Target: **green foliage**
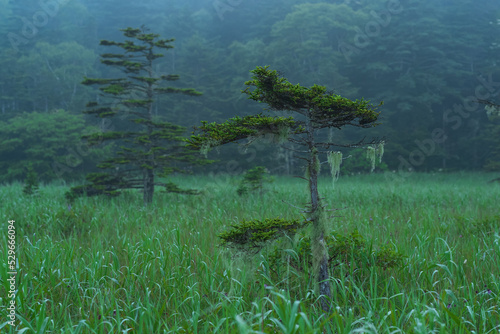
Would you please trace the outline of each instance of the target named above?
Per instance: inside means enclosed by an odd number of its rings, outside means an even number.
[[[369,245],[361,234],[356,229],[347,235],[334,232],[325,237],[325,242],[327,243],[329,255],[329,266],[333,268],[342,264],[346,264],[353,268],[367,268],[368,266],[375,265],[384,269],[391,268],[402,268],[406,256],[388,245],[384,245],[377,250],[373,250],[371,245]],[[304,232],[300,232],[297,236],[298,240],[293,249],[297,255],[289,258],[285,263],[284,259],[288,252],[283,246],[283,241],[278,241],[269,256],[269,267],[274,269],[275,272],[283,272],[283,266],[289,265],[301,272],[308,271],[311,267],[313,263],[311,252],[311,238],[307,236]],[[370,261],[372,256],[375,261]],[[281,267],[281,269],[276,268]]]
[[[238,333],[237,317],[244,319],[251,332],[283,333],[282,324],[291,333],[321,333],[376,332],[387,333],[397,331],[408,333],[424,332],[463,333],[472,332],[497,333],[500,320],[498,296],[500,277],[492,274],[500,266],[498,233],[474,234],[457,229],[451,220],[447,233],[434,228],[458,212],[471,222],[499,214],[500,187],[486,184],[492,176],[484,173],[430,174],[411,173],[398,187],[396,197],[383,174],[344,178],[336,199],[353,210],[344,211],[339,233],[346,236],[357,227],[367,241],[374,240],[374,249],[390,239],[400,252],[409,256],[403,268],[383,270],[373,265],[366,270],[353,268],[344,263],[334,269],[332,301],[335,305],[330,319],[323,314],[311,289],[311,271],[298,272],[287,264],[286,256],[295,257],[294,247],[282,243],[286,255],[280,261],[281,274],[275,275],[266,255],[249,260],[232,258],[225,250],[213,246],[218,232],[233,217],[271,216],[279,212],[293,214],[286,203],[255,195],[243,205],[234,199],[234,184],[227,178],[179,176],[176,181],[181,187],[210,189],[201,196],[177,200],[177,194],[161,194],[154,199],[157,205],[150,209],[139,209],[131,203],[140,199],[140,193],[131,191],[112,201],[95,198],[81,198],[70,208],[59,205],[64,188],[57,184],[40,185],[43,195],[35,200],[22,195],[22,184],[16,183],[0,187],[0,220],[16,219],[16,251],[22,268],[29,268],[17,283],[18,296],[22,301],[24,323],[18,320],[10,332],[15,333],[33,327],[29,332],[74,332],[85,320],[85,332],[102,332],[103,320],[109,333],[133,332],[146,333]],[[277,176],[273,186],[287,202],[303,202],[303,182],[296,178]],[[307,317],[313,328],[299,323]],[[68,227],[64,235],[60,232],[63,221]],[[0,295],[6,295],[5,284],[0,285]],[[53,312],[52,305],[60,305],[60,312]],[[6,303],[0,303],[1,312],[5,313]],[[7,245],[7,232],[0,241]],[[234,261],[235,265],[228,268],[227,261]],[[261,270],[251,271],[260,264]]]
[[[70,180],[80,177],[82,169],[91,169],[95,161],[107,153],[107,148],[103,147],[90,150],[81,143],[80,133],[95,131],[96,128],[85,126],[84,115],[75,115],[63,110],[58,110],[48,113],[23,113],[4,122],[0,122],[0,182],[25,179],[25,167],[31,163],[34,169],[38,173],[40,180],[49,181],[59,177]],[[72,172],[62,174],[58,168]],[[86,154],[79,154],[83,150]]]
[[[245,172],[241,181],[238,187],[237,192],[240,196],[248,194],[250,192],[254,192],[259,191],[260,194],[262,194],[264,182],[269,183],[273,180],[268,176],[269,172],[266,168],[261,166],[257,166]]]
[[[274,64],[286,73],[293,75],[294,79],[306,84],[319,81],[329,87],[342,87],[342,92],[348,96],[358,93],[351,82],[357,81],[344,74],[346,65],[344,57],[340,50],[345,41],[352,40],[356,33],[356,28],[360,22],[370,22],[369,9],[358,10],[342,2],[336,3],[324,2],[299,2],[295,5],[289,2],[287,15],[279,15],[273,25],[271,34],[274,38],[262,48],[267,51],[268,59],[272,59]],[[338,43],[339,49],[332,46],[332,36],[342,36]],[[282,52],[286,49],[293,52]]]
[[[251,71],[253,80],[245,82],[248,87],[242,92],[247,94],[249,99],[265,103],[274,111],[292,111],[304,116],[304,120],[296,121],[291,117],[287,119],[257,115],[244,118],[233,118],[221,124],[202,122],[201,135],[193,135],[187,145],[197,148],[206,153],[209,148],[246,138],[260,137],[268,133],[278,137],[279,141],[283,142],[287,140],[304,147],[307,158],[301,157],[307,161],[306,178],[309,184],[310,200],[308,211],[308,221],[312,223],[313,228],[312,232],[313,246],[311,250],[314,261],[314,271],[321,300],[323,310],[328,313],[331,295],[326,264],[328,260],[327,245],[322,241],[326,231],[322,204],[318,191],[318,177],[320,170],[319,149],[337,145],[318,141],[316,130],[327,128],[340,128],[349,125],[365,128],[375,126],[379,113],[375,111],[376,108],[363,99],[354,101],[326,91],[326,87],[317,85],[308,88],[291,84],[276,71],[266,66]],[[261,228],[262,222],[254,222],[250,225],[244,222],[233,243],[242,244],[252,241],[250,248],[259,249],[263,245],[255,245],[255,237],[248,237],[248,233]],[[283,228],[278,226],[276,230],[258,232],[256,239],[264,241],[277,238],[276,232]],[[337,159],[328,158],[332,165],[333,178],[337,176],[341,157],[336,155]],[[276,121],[290,123],[285,126],[277,126]],[[240,193],[246,191],[242,186]],[[249,90],[253,86],[255,90]]]
[[[488,216],[477,220],[473,220],[471,223],[471,228],[470,226],[471,233],[478,234],[490,234],[496,232],[500,226],[500,215],[496,215],[494,216]]]
[[[200,194],[200,191],[192,189],[183,189],[179,187],[179,186],[172,182],[169,182],[165,183],[165,192],[170,193],[184,194],[191,195],[196,195]]]
[[[368,127],[375,126],[379,113],[375,111],[375,107],[369,104],[369,101],[361,100],[352,101],[338,95],[327,93],[325,87],[315,85],[309,88],[293,85],[284,78],[280,78],[278,72],[269,70],[267,66],[257,68],[252,71],[254,79],[245,83],[248,87],[243,92],[249,95],[249,99],[268,104],[272,110],[281,111],[294,111],[304,115],[306,110],[312,112],[311,117],[314,128],[326,128],[331,127],[340,128],[346,125],[352,125],[362,127]],[[202,120],[202,126],[194,128],[201,134],[193,134],[188,141],[188,145],[205,153],[212,147],[222,145],[244,139],[264,136],[269,133],[281,139],[284,136],[305,133],[304,122],[295,121],[293,117],[272,117],[259,115],[232,118],[223,123],[209,123]],[[250,86],[255,86],[256,90],[250,91]],[[292,131],[283,131],[287,129]]]
[[[392,246],[387,245],[383,245],[380,249],[372,253],[375,258],[375,265],[384,269],[391,268],[402,269],[404,265],[404,260],[408,258],[408,256],[400,252]]]
[[[38,179],[38,175],[34,169],[32,163],[29,163],[27,169],[27,175],[25,181],[25,185],[23,189],[24,194],[29,196],[34,195],[38,192],[39,186]]]
[[[92,96],[91,89],[79,85],[83,73],[95,73],[94,65],[97,57],[94,51],[81,45],[78,41],[73,40],[60,43],[56,41],[45,42],[40,40],[17,60],[17,74],[20,81],[19,90],[16,94],[26,107],[22,111],[48,111],[61,108],[63,105],[65,110],[76,111],[81,110],[86,100]]]
[[[261,137],[267,135],[273,135],[278,137],[283,134],[284,129],[290,129],[295,133],[301,133],[304,129],[296,123],[292,117],[275,117],[259,114],[250,116],[229,118],[226,122],[218,124],[214,122],[210,123],[202,120],[202,126],[194,128],[202,133],[198,135],[193,134],[188,141],[188,145],[193,148],[208,151],[211,147],[218,146],[233,142],[247,138]]]
[[[95,215],[94,211],[90,209],[86,206],[76,209],[72,209],[70,205],[66,208],[61,208],[54,216],[54,223],[58,231],[62,237],[67,238],[80,235],[86,230],[88,230],[91,221]]]
[[[90,173],[85,177],[89,184],[72,187],[65,195],[66,199],[71,202],[81,196],[89,196],[104,195],[114,197],[121,194],[120,189],[130,188],[134,185],[131,181],[119,175],[113,175],[106,173]]]
[[[498,10],[494,1],[481,2],[479,6],[471,6],[471,0],[459,0],[448,7],[440,2],[410,3],[400,12],[397,4],[380,0],[365,2],[355,1],[305,2],[281,0],[264,4],[256,3],[248,4],[244,11],[237,12],[237,6],[221,4],[224,12],[225,25],[215,25],[213,8],[204,8],[197,11],[185,11],[181,0],[172,1],[168,11],[162,10],[160,1],[145,7],[139,3],[120,9],[120,15],[113,15],[121,4],[116,0],[101,2],[91,1],[61,2],[56,16],[49,13],[49,25],[44,25],[45,14],[39,16],[38,10],[47,10],[54,2],[2,0],[0,6],[0,30],[3,35],[0,62],[0,108],[4,119],[23,111],[37,111],[63,107],[68,110],[82,110],[86,100],[97,94],[88,87],[75,85],[84,73],[88,76],[112,77],[116,68],[95,65],[100,27],[107,31],[106,38],[118,40],[121,36],[118,30],[124,23],[138,25],[142,17],[149,17],[148,24],[157,31],[168,31],[182,40],[182,48],[176,49],[175,58],[158,64],[154,71],[168,72],[172,67],[182,74],[182,82],[188,87],[197,87],[205,93],[204,97],[194,101],[172,96],[160,102],[170,103],[172,112],[168,120],[188,127],[201,119],[221,121],[233,116],[236,109],[241,116],[253,113],[254,107],[239,94],[243,82],[248,80],[247,69],[270,62],[285,73],[290,81],[308,87],[315,83],[334,88],[344,97],[369,96],[375,101],[386,100],[385,129],[374,131],[374,136],[384,136],[387,128],[392,130],[386,161],[393,169],[398,169],[400,154],[406,158],[416,147],[414,141],[430,139],[429,129],[443,128],[453,145],[442,145],[416,169],[436,170],[446,164],[447,168],[477,168],[486,164],[498,170],[498,164],[488,164],[492,147],[478,140],[488,122],[482,111],[478,112],[473,127],[465,118],[466,112],[455,107],[476,88],[471,77],[477,76],[485,84],[496,76],[499,45]],[[118,52],[122,50],[114,44],[112,48],[102,46],[108,59],[135,61]],[[472,50],[484,50],[484,57],[467,67],[462,61]],[[21,44],[18,53],[8,40],[11,34],[17,35]],[[460,26],[464,32],[462,40],[448,38]],[[26,38],[32,26],[37,32],[35,38]],[[468,130],[448,133],[449,126]],[[31,22],[35,12],[39,21]],[[168,56],[169,50],[158,52]],[[429,41],[427,36],[436,36]]]
[[[159,87],[161,88],[155,88],[156,93],[157,92],[164,93],[180,93],[185,95],[194,96],[200,96],[203,94],[193,89],[190,88],[186,89],[177,88],[169,87],[165,88]]]
[[[496,232],[500,226],[500,215],[496,214],[492,215],[485,215],[481,217],[472,217],[466,216],[459,214],[455,214],[452,220],[454,226],[457,226],[461,233],[474,235],[479,236],[486,235],[490,235]]]
[[[182,190],[170,182],[166,183],[154,181],[157,176],[165,176],[179,169],[175,165],[183,163],[199,163],[193,154],[193,150],[183,148],[183,135],[185,128],[162,120],[153,115],[153,107],[159,95],[169,93],[179,93],[192,96],[202,95],[201,93],[191,88],[160,87],[163,81],[171,81],[179,79],[177,75],[158,75],[152,70],[156,65],[155,60],[165,55],[156,52],[157,48],[171,50],[173,39],[160,39],[158,34],[148,33],[147,27],[122,29],[123,36],[134,39],[121,42],[102,40],[101,45],[121,48],[123,53],[106,53],[101,56],[101,62],[105,65],[116,67],[126,74],[126,78],[84,78],[83,85],[97,85],[104,95],[100,103],[88,102],[86,113],[100,118],[120,116],[120,120],[125,120],[129,123],[127,127],[112,131],[93,133],[83,137],[91,145],[106,141],[113,141],[121,146],[114,156],[101,162],[97,167],[109,170],[103,173],[91,174],[87,177],[88,184],[72,188],[65,196],[70,200],[85,194],[89,196],[99,195],[118,196],[121,189],[142,189],[144,206],[152,202],[155,186],[163,186],[165,190],[180,193],[193,194],[197,191]]]
[[[272,110],[281,111],[294,111],[303,114],[310,111],[314,127],[319,129],[333,127],[339,129],[347,125],[351,125],[361,127],[370,127],[375,126],[379,113],[375,111],[376,108],[367,101],[363,99],[354,101],[328,92],[324,86],[314,85],[309,88],[300,86],[299,84],[293,85],[284,78],[280,76],[276,70],[270,70],[269,66],[259,67],[251,71],[253,74],[253,79],[244,83],[248,86],[244,91],[250,99],[268,104]],[[256,88],[250,91],[251,86]]]
[[[258,220],[242,221],[237,224],[231,225],[231,229],[218,235],[221,240],[222,245],[238,249],[238,250],[249,251],[257,253],[271,241],[275,240],[284,236],[293,236],[297,230],[304,227],[310,223],[308,221],[292,220],[288,220],[281,218],[269,218],[262,220]]]

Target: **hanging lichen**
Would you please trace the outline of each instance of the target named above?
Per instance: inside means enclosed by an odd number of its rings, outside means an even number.
[[[373,146],[369,146],[366,148],[367,158],[371,165],[371,172],[373,172],[375,168],[376,154],[376,150]]]
[[[333,140],[333,128],[329,128],[328,131],[328,142],[330,142],[330,144]]]
[[[217,147],[220,145],[220,141],[215,140],[211,139],[208,139],[202,144],[200,149],[200,153],[206,158],[208,153],[213,147]]]
[[[283,144],[287,142],[291,134],[291,130],[290,126],[284,125],[280,125],[275,129],[262,129],[257,132],[256,135],[248,138],[249,139],[248,143],[252,143],[258,140],[264,142],[268,142],[275,144]]]
[[[290,130],[291,130],[290,126],[282,125],[280,125],[279,128],[278,135],[277,133],[274,137],[275,142],[279,144],[282,144],[287,142],[290,135]]]
[[[376,153],[379,159],[379,163],[383,162],[382,161],[382,159],[384,152],[385,143],[386,142],[382,141],[377,145],[376,151],[377,151]]]
[[[328,246],[324,239],[327,234],[327,231],[331,229],[331,227],[326,216],[324,209],[320,205],[317,210],[308,217],[308,221],[310,221],[313,228],[309,230],[309,234],[312,241],[311,244],[311,249],[313,270],[311,271],[316,275],[320,272],[320,268],[323,264],[328,263],[329,254],[328,250]],[[315,286],[315,292],[320,294],[319,286]],[[319,276],[315,276],[317,281],[319,278]]]
[[[335,152],[332,151],[327,153],[327,159],[330,166],[330,169],[333,181],[333,185],[338,180],[340,173],[340,165],[342,162],[342,152],[339,151]]]
[[[485,108],[487,115],[488,119],[491,121],[495,120],[496,118],[500,118],[500,107],[498,106],[490,105],[486,105]]]
[[[206,159],[208,154],[208,153],[210,149],[210,146],[206,143],[205,143],[201,146],[200,151],[200,152]]]
[[[313,166],[313,167],[317,175],[319,175],[320,174],[321,166],[320,160],[318,155],[318,151],[315,147],[313,150],[314,161]]]
[[[375,146],[369,146],[365,149],[367,149],[367,158],[370,162],[371,166],[371,172],[373,172],[375,168],[375,164],[378,156],[378,162],[381,163],[384,152],[385,141],[382,141]]]

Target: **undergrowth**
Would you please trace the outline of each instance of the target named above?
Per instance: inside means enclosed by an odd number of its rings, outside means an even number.
[[[130,191],[117,198],[78,198],[69,206],[64,197],[68,185],[40,185],[39,196],[23,196],[23,184],[4,185],[0,189],[0,254],[7,254],[7,226],[9,220],[15,220],[17,266],[15,328],[7,323],[8,290],[6,256],[0,267],[0,333],[385,333],[497,333],[500,325],[500,236],[498,230],[500,186],[488,182],[493,175],[473,174],[414,174],[400,179],[383,175],[341,177],[333,190],[330,181],[320,182],[320,192],[329,208],[345,208],[339,217],[333,218],[329,243],[333,312],[325,315],[321,310],[310,273],[309,244],[307,235],[298,235],[292,239],[284,239],[278,248],[266,247],[252,258],[236,257],[217,241],[217,236],[239,221],[263,220],[267,217],[280,217],[289,222],[297,218],[297,210],[286,203],[299,206],[307,202],[304,183],[297,179],[278,177],[263,195],[235,196],[233,178],[183,177],[176,180],[180,187],[203,190],[199,196],[158,193],[151,208],[139,207],[141,193]]]

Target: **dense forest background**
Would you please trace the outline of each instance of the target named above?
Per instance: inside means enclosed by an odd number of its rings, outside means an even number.
[[[390,0],[301,1],[297,0],[146,0],[142,1],[106,0],[0,0],[0,182],[22,180],[26,174],[26,166],[31,163],[44,181],[60,178],[67,180],[77,179],[94,170],[97,162],[116,148],[109,146],[90,149],[81,142],[80,136],[99,128],[104,131],[116,126],[82,114],[87,102],[98,98],[98,91],[80,84],[84,77],[113,77],[117,73],[99,63],[99,54],[106,51],[98,45],[101,39],[122,41],[120,29],[145,25],[163,38],[175,38],[175,48],[167,52],[154,70],[159,74],[179,74],[178,88],[191,87],[204,93],[201,97],[170,96],[156,100],[155,111],[157,117],[187,127],[186,135],[203,120],[220,121],[236,115],[245,116],[261,111],[263,106],[248,100],[241,92],[254,67],[267,65],[282,72],[291,82],[307,86],[320,84],[343,96],[354,99],[363,97],[377,104],[384,101],[380,126],[361,133],[354,129],[325,133],[337,142],[351,142],[363,137],[385,137],[387,141],[384,160],[379,170],[453,171],[460,170],[494,170],[500,167],[500,123],[488,119],[483,105],[476,103],[478,99],[500,102],[500,6],[498,0],[438,0],[434,1]],[[224,148],[209,157],[220,161],[209,166],[194,167],[195,172],[236,173],[257,165],[265,165],[274,173],[300,174],[299,166],[294,166],[290,151],[262,144],[246,149],[240,146]],[[352,155],[343,165],[344,172],[370,171],[361,151],[346,151],[343,156]]]

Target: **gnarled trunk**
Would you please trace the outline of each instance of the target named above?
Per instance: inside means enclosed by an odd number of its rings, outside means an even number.
[[[318,284],[321,304],[324,312],[330,312],[331,306],[331,293],[328,268],[328,249],[324,237],[326,233],[325,220],[324,214],[319,195],[318,188],[318,177],[320,170],[320,164],[317,149],[314,142],[314,131],[308,114],[306,123],[308,134],[308,143],[310,152],[310,156],[308,160],[308,177],[311,200],[310,205],[310,219],[313,225],[311,240],[311,249],[313,257],[313,271],[316,276]]]

